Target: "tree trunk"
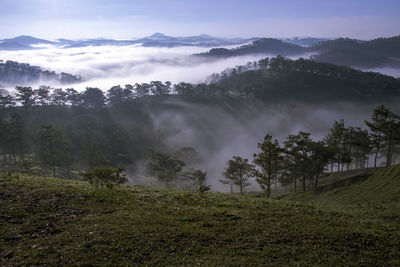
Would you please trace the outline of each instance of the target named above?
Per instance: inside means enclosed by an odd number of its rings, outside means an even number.
[[[392,135],[392,129],[390,129],[389,141],[387,154],[386,167],[391,166],[391,151]]]
[[[318,186],[319,176],[321,174],[317,173],[315,181],[315,188],[319,187]]]
[[[374,162],[374,166],[376,169],[377,165],[377,159],[379,152],[378,148],[375,154]]]
[[[303,175],[302,181],[303,191],[306,191],[306,177]]]

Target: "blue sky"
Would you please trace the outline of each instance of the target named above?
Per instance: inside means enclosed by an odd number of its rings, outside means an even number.
[[[400,35],[400,0],[382,0],[378,1],[368,0],[279,0],[204,0],[200,1],[188,0],[133,0],[129,1],[117,0],[0,0],[0,38],[6,38],[24,34],[53,39],[62,37],[69,38],[91,38],[96,37],[127,38],[142,37],[157,32],[178,36],[198,35],[204,33],[224,37],[288,37],[301,36],[334,37],[342,36],[354,38],[367,39]]]

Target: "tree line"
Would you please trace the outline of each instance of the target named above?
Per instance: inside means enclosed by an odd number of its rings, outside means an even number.
[[[379,158],[382,158],[384,166],[396,165],[396,159],[400,154],[400,116],[392,112],[385,106],[381,105],[374,109],[370,121],[365,121],[368,130],[357,127],[345,127],[343,120],[335,122],[321,141],[313,141],[310,133],[301,131],[296,134],[288,136],[282,144],[267,133],[262,143],[258,143],[259,152],[255,153],[252,162],[247,159],[236,156],[229,160],[223,174],[224,178],[219,182],[229,185],[232,193],[234,185],[238,187],[241,195],[245,187],[250,185],[249,181],[251,177],[255,177],[258,184],[265,192],[268,198],[271,194],[271,186],[278,183],[284,186],[293,186],[295,192],[300,187],[304,191],[318,187],[319,178],[327,171],[333,172],[335,165],[337,173],[345,170],[365,168],[369,167],[369,160],[372,155],[373,167],[377,167]]]
[[[44,86],[34,89],[27,87],[17,86],[15,96],[8,93],[3,89],[0,93],[0,108],[12,107],[19,104],[27,108],[35,106],[58,105],[81,106],[91,108],[98,108],[126,103],[149,95],[162,96],[173,94],[185,96],[226,96],[267,100],[278,99],[287,99],[291,97],[309,99],[318,95],[320,98],[325,95],[331,100],[345,97],[363,100],[387,97],[398,97],[400,85],[400,80],[374,72],[364,72],[343,66],[338,66],[326,63],[320,63],[305,59],[292,60],[281,56],[266,58],[233,68],[229,68],[219,74],[212,74],[206,83],[193,84],[184,82],[174,84],[170,82],[152,81],[148,83],[139,83],[113,86],[105,93],[98,88],[88,87],[83,92],[79,92],[72,88],[63,89]],[[320,88],[323,83],[323,90]],[[265,75],[265,70],[269,75]]]

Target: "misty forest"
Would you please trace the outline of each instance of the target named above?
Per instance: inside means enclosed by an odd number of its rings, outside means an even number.
[[[400,261],[400,38],[387,26],[369,28],[370,35],[358,34],[351,25],[348,30],[332,31],[342,22],[337,18],[319,21],[324,34],[302,29],[300,20],[297,28],[283,18],[279,26],[283,34],[253,26],[245,28],[265,37],[241,37],[216,37],[206,34],[178,37],[157,33],[141,38],[111,37],[110,28],[122,34],[126,21],[144,18],[126,16],[111,23],[101,16],[91,30],[104,37],[98,38],[84,30],[91,24],[78,20],[65,33],[65,38],[54,39],[54,33],[41,34],[35,31],[36,22],[28,29],[44,39],[26,35],[10,38],[14,33],[26,32],[25,28],[4,31],[0,40],[0,266],[40,265],[62,266],[66,265],[203,266],[398,266]],[[64,15],[66,5],[95,12],[132,10],[138,3],[89,4],[63,3],[58,0],[51,5],[42,3],[43,8],[56,8]],[[240,5],[244,15],[248,11],[265,10],[266,6]],[[149,14],[162,7],[143,4],[141,8]],[[15,4],[7,1],[3,8],[17,13]],[[14,20],[7,16],[0,19],[4,25],[11,25]],[[351,17],[355,24],[366,25],[370,22]],[[303,36],[314,35],[318,37],[294,37],[293,27]],[[285,4],[270,5],[278,12]],[[190,1],[180,8],[190,11]],[[52,18],[56,26],[66,23]],[[252,20],[246,15],[238,21]],[[97,26],[106,23],[100,32]],[[342,35],[351,37],[320,37]],[[342,4],[331,4],[340,9]],[[163,7],[173,13],[172,7]]]

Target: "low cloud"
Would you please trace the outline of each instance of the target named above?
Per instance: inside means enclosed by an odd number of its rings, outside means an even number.
[[[148,82],[153,80],[170,81],[173,83],[184,82],[198,83],[204,82],[209,75],[213,73],[218,73],[229,67],[245,64],[250,61],[256,61],[268,55],[253,55],[223,59],[215,60],[205,59],[192,56],[194,54],[205,52],[209,50],[208,48],[194,47],[157,48],[143,47],[139,45],[133,46],[94,46],[75,48],[62,48],[47,46],[43,49],[23,51],[0,51],[0,59],[9,60],[41,66],[42,68],[58,72],[65,72],[82,76],[86,81],[80,84],[68,85],[63,87],[73,87],[81,92],[86,87],[98,87],[105,91],[115,85],[121,85]],[[30,86],[37,86],[40,84],[33,84]]]

